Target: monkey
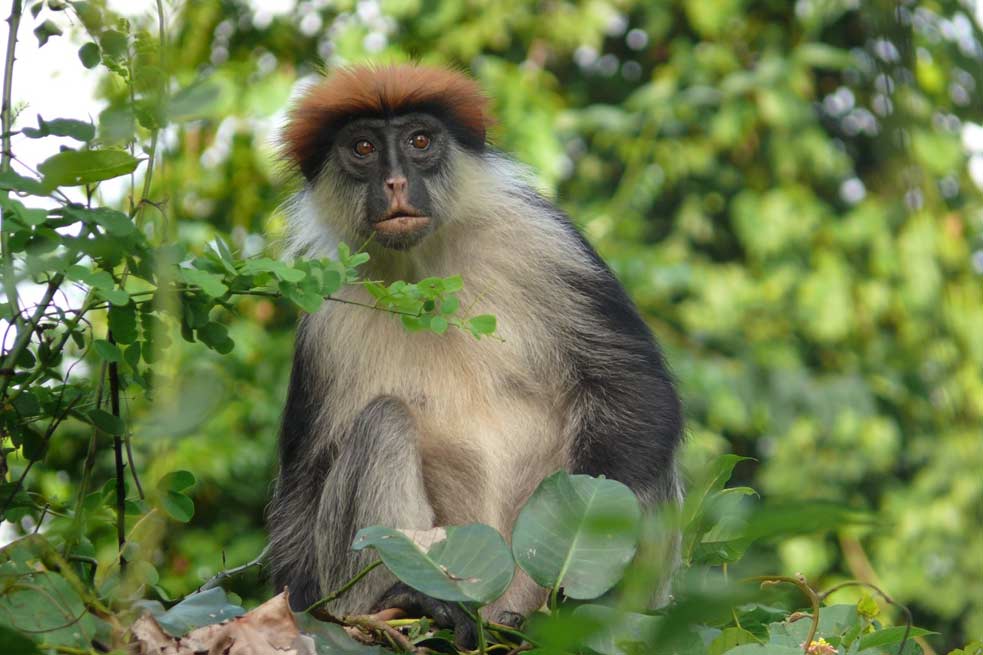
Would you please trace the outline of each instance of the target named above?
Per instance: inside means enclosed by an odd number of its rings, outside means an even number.
[[[372,525],[421,530],[453,524],[486,523],[508,539],[520,508],[542,480],[559,469],[622,481],[647,508],[682,499],[675,458],[683,435],[682,404],[660,347],[621,284],[565,213],[535,190],[528,171],[487,142],[492,123],[489,100],[472,77],[454,70],[406,64],[340,68],[311,86],[295,101],[282,132],[283,155],[303,180],[303,188],[289,204],[288,255],[328,257],[336,253],[338,242],[367,245],[366,277],[387,282],[462,275],[461,306],[497,316],[499,339],[476,339],[462,331],[408,332],[391,314],[333,301],[300,320],[279,441],[279,472],[267,512],[270,574],[277,589],[288,588],[293,609],[302,610],[355,576],[372,558],[350,550],[356,530]],[[474,644],[474,622],[458,607],[413,591],[380,567],[327,609],[339,615],[399,608],[452,628],[459,643]],[[544,603],[547,594],[520,570],[503,597],[481,610],[487,619],[515,624]],[[371,298],[360,285],[348,285],[334,298],[370,304]]]

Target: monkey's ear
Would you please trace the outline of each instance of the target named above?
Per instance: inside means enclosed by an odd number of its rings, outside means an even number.
[[[464,147],[479,149],[484,146],[488,129],[493,123],[488,100],[477,83],[465,74],[453,70],[411,65],[389,65],[385,66],[364,66],[338,69],[303,93],[292,109],[283,133],[282,155],[311,179],[318,173],[337,132],[347,121],[364,116],[382,117],[417,111],[431,113],[444,121]]]

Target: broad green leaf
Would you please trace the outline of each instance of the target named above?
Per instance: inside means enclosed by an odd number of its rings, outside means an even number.
[[[176,92],[170,99],[167,109],[167,117],[174,122],[180,122],[192,120],[208,116],[221,98],[222,87],[214,82],[206,80],[191,85]]]
[[[99,37],[99,42],[103,50],[108,56],[118,58],[125,55],[128,47],[128,40],[127,35],[115,30],[110,29],[102,32]]]
[[[69,137],[85,142],[91,141],[95,136],[95,126],[88,122],[72,119],[59,118],[48,121],[37,116],[38,128],[23,128],[22,133],[29,138],[40,138],[51,135]]]
[[[78,51],[78,55],[79,59],[85,68],[91,69],[98,65],[101,60],[101,51],[98,45],[93,42],[89,42],[80,47]]]
[[[127,236],[137,232],[136,226],[126,214],[109,208],[101,207],[92,209],[76,206],[68,206],[63,209],[64,214],[72,218],[103,227],[109,234],[117,236]]]
[[[859,651],[862,652],[871,649],[882,649],[886,646],[890,646],[896,644],[900,644],[905,637],[906,626],[893,626],[895,627],[884,628],[875,632],[863,635],[859,641]],[[937,634],[936,632],[912,626],[907,636],[909,640],[917,637]]]
[[[430,330],[436,334],[441,334],[445,333],[448,327],[448,323],[446,319],[441,316],[433,316],[430,321]]]
[[[298,282],[306,277],[304,271],[293,268],[285,263],[268,258],[247,259],[242,265],[241,272],[246,275],[253,275],[264,272],[273,274],[279,279],[288,282]]]
[[[102,409],[97,408],[88,411],[87,415],[91,423],[109,434],[120,435],[125,432],[125,424],[120,418]]]
[[[50,20],[45,20],[33,30],[35,35],[38,40],[38,48],[42,47],[46,44],[50,37],[55,36],[62,35],[63,33],[59,26]]]
[[[168,515],[177,521],[185,523],[191,520],[194,515],[195,508],[193,500],[180,492],[168,490],[163,493],[161,497],[161,505]]]
[[[302,310],[310,314],[316,313],[324,302],[324,298],[318,293],[309,289],[293,284],[281,281],[278,286],[281,292],[284,296]]]
[[[11,628],[0,624],[0,651],[6,655],[41,655],[37,645],[33,640]]]
[[[141,161],[123,150],[94,150],[78,151],[66,150],[53,155],[39,165],[38,170],[44,175],[44,184],[51,187],[84,185],[125,175],[133,171]]]
[[[601,627],[583,640],[583,644],[601,655],[633,655],[651,650],[653,646],[653,637],[661,620],[659,617],[629,612],[624,612],[608,606],[586,604],[575,608],[572,617],[579,621],[590,622]]]
[[[0,189],[10,190],[32,195],[43,196],[48,196],[53,187],[48,185],[45,181],[40,181],[20,175],[11,170],[0,171]]]
[[[448,295],[442,300],[440,308],[441,314],[448,315],[454,314],[458,310],[460,303],[459,298],[455,295]]]
[[[188,284],[200,287],[204,293],[211,297],[216,298],[223,296],[229,289],[224,283],[221,275],[202,270],[195,268],[180,268],[178,271],[179,276]]]
[[[116,345],[102,339],[93,340],[93,348],[98,355],[106,362],[119,363],[123,361],[122,353]]]
[[[244,608],[231,602],[224,590],[220,588],[215,588],[190,595],[163,613],[155,614],[155,618],[161,627],[173,636],[181,636],[199,627],[222,622],[245,614]]]
[[[191,472],[184,470],[177,470],[166,474],[158,481],[157,486],[158,490],[180,492],[186,490],[195,484],[196,480],[195,476]]]
[[[228,328],[223,324],[211,321],[196,330],[196,335],[201,342],[221,354],[226,354],[232,351],[235,345],[233,341],[228,335]]]
[[[361,529],[354,539],[353,550],[374,548],[390,571],[406,584],[432,597],[448,601],[486,603],[490,602],[504,593],[513,577],[515,566],[504,539],[497,531],[487,525],[473,524],[420,531],[399,530],[377,526]]]
[[[5,627],[35,635],[49,646],[88,650],[95,638],[108,636],[108,626],[86,610],[85,604],[76,589],[83,585],[42,535],[32,535],[11,542],[0,551],[0,580],[4,585],[4,593],[0,595],[0,621]],[[59,567],[61,571],[47,570],[50,565],[52,569]],[[10,651],[0,649],[6,655]]]
[[[561,471],[550,476],[542,482],[519,513],[512,535],[512,551],[518,565],[538,583],[547,588],[562,587],[568,597],[587,600],[600,596],[617,583],[636,551],[640,528],[641,512],[637,498],[629,488],[616,481],[582,475],[570,475]]]
[[[736,627],[731,627],[723,630],[710,644],[707,651],[707,655],[722,655],[738,646],[749,644],[756,644],[761,643],[753,634],[742,628]]]
[[[491,315],[480,315],[468,319],[467,324],[468,328],[475,337],[493,334],[497,328],[497,321],[495,316]]]
[[[131,304],[130,305],[120,306],[114,305],[108,309],[108,323],[110,328],[117,343],[124,344],[131,344],[135,342],[138,336],[137,327],[136,306]]]

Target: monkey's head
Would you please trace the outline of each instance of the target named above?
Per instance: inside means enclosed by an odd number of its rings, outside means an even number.
[[[448,219],[455,160],[484,151],[486,131],[491,121],[485,97],[474,80],[454,71],[416,66],[399,66],[343,68],[307,90],[294,107],[284,133],[284,153],[303,175],[323,217],[342,238],[359,240],[372,236],[379,243],[394,250],[413,247]]]

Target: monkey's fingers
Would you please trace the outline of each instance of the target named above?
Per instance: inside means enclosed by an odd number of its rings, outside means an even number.
[[[477,647],[477,627],[471,616],[456,604],[430,597],[402,583],[396,583],[382,597],[372,609],[378,613],[395,609],[404,611],[406,615],[414,617],[426,616],[431,618],[436,626],[453,630],[455,642],[458,646],[471,650]]]

